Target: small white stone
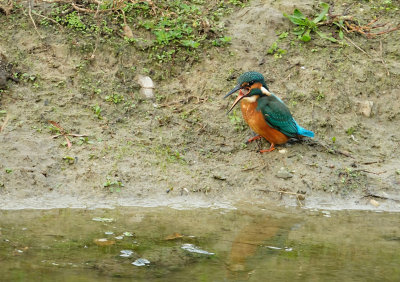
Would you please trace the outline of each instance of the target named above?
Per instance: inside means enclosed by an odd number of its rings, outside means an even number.
[[[155,89],[154,83],[150,77],[148,76],[146,76],[138,75],[137,80],[140,86],[141,86],[140,93],[145,96],[145,97],[150,99],[153,98],[154,98],[154,87]]]
[[[371,199],[370,202],[370,204],[376,207],[377,207],[381,204],[379,202],[373,199]]]
[[[141,87],[146,88],[154,88],[154,84],[151,78],[147,76],[145,76],[139,75],[137,79],[138,79],[138,83],[139,83]]]
[[[154,92],[152,88],[141,88],[140,91],[140,93],[144,96],[149,99],[154,98]]]
[[[360,109],[359,109],[361,114],[362,114],[366,117],[370,117],[372,113],[373,104],[375,104],[371,101],[362,101],[364,102],[360,102]]]

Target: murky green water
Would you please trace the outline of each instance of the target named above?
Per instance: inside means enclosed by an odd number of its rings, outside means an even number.
[[[265,209],[255,207],[245,210],[196,209],[192,210],[177,210],[165,208],[121,208],[113,210],[76,210],[72,209],[42,210],[0,211],[0,281],[7,281],[297,281],[400,281],[400,214],[389,213],[343,211],[339,212],[315,211],[296,209]],[[131,264],[141,258],[145,266],[136,266]]]

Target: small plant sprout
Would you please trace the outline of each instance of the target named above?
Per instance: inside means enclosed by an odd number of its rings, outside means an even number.
[[[275,41],[267,51],[267,54],[275,55],[273,56],[278,59],[279,58],[283,58],[281,57],[287,53],[287,50],[279,48],[278,45],[278,41]]]
[[[219,38],[213,41],[212,43],[214,46],[221,47],[228,45],[231,42],[232,38],[228,36],[224,36],[224,37]]]
[[[92,107],[92,109],[94,113],[97,117],[98,119],[102,119],[102,115],[101,114],[102,110],[100,106],[98,105],[96,105]]]
[[[66,163],[70,165],[74,164],[75,162],[75,158],[70,156],[64,156],[63,159],[65,162]]]
[[[117,93],[105,96],[105,100],[108,102],[111,102],[115,104],[118,104],[124,101],[124,96],[121,94],[115,94]]]
[[[311,33],[314,32],[320,36],[321,38],[326,39],[333,42],[337,42],[338,40],[320,31],[319,28],[318,23],[326,19],[326,15],[328,14],[329,10],[329,4],[321,2],[320,5],[323,8],[319,15],[312,20],[308,19],[302,12],[297,9],[295,9],[292,15],[283,14],[288,18],[291,22],[297,26],[293,31],[294,34],[298,36],[301,41],[307,42],[311,40]]]
[[[87,144],[94,144],[94,142],[88,139],[90,138],[88,137],[84,136],[86,137],[80,137],[77,143],[78,145]]]
[[[122,182],[117,180],[113,180],[108,176],[107,175],[106,182],[103,183],[103,187],[109,188],[109,191],[112,192],[119,192],[121,191],[121,187],[125,187],[124,186]]]
[[[351,127],[346,130],[346,134],[350,136],[353,135],[354,131],[355,133],[355,128],[353,127]]]

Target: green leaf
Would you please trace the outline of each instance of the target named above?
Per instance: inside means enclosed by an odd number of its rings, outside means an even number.
[[[223,44],[227,44],[231,42],[232,38],[233,37],[227,36],[225,36],[221,38],[220,39]]]
[[[342,41],[344,37],[343,31],[341,29],[339,32],[339,37]]]
[[[305,31],[305,27],[300,27],[298,28],[293,30],[292,33],[296,35],[301,36]]]
[[[309,29],[313,30],[313,31],[317,29],[317,27],[316,23],[315,23],[312,21],[306,18],[305,20],[305,24]]]
[[[306,25],[305,19],[301,19],[290,16],[289,17],[290,21],[294,24],[297,25],[302,26]]]
[[[293,13],[293,16],[299,18],[305,19],[305,17],[302,13],[301,11],[300,11],[296,8]]]
[[[282,32],[279,36],[278,38],[281,39],[287,38],[287,37],[289,33],[287,32]]]
[[[267,51],[267,54],[272,54],[278,49],[278,45],[276,41],[275,41]]]
[[[321,4],[320,2],[320,7],[321,5],[323,9],[322,11],[313,21],[314,23],[318,23],[319,22],[323,19],[324,19],[329,10],[329,5],[326,3],[322,2]]]
[[[305,41],[303,42],[307,42],[311,40],[310,31],[312,30],[308,29],[300,38],[300,40]]]
[[[303,27],[306,23],[305,19],[307,18],[297,9],[295,9],[293,13],[293,15],[289,15],[285,14],[283,15],[288,18],[293,24],[298,25],[303,25]]]
[[[192,40],[181,40],[181,44],[184,46],[194,48],[198,48],[200,44],[200,43],[197,42]]]
[[[334,37],[329,36],[324,33],[317,31],[315,32],[322,38],[328,40],[332,42],[337,42],[337,39],[333,38]]]

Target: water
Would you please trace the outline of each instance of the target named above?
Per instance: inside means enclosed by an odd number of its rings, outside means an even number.
[[[72,209],[0,211],[0,281],[7,281],[400,281],[400,218],[398,214],[354,211],[315,211],[292,208],[264,209],[260,207],[240,208],[236,210],[210,209],[178,210],[166,208],[137,208],[106,210],[94,210]]]

